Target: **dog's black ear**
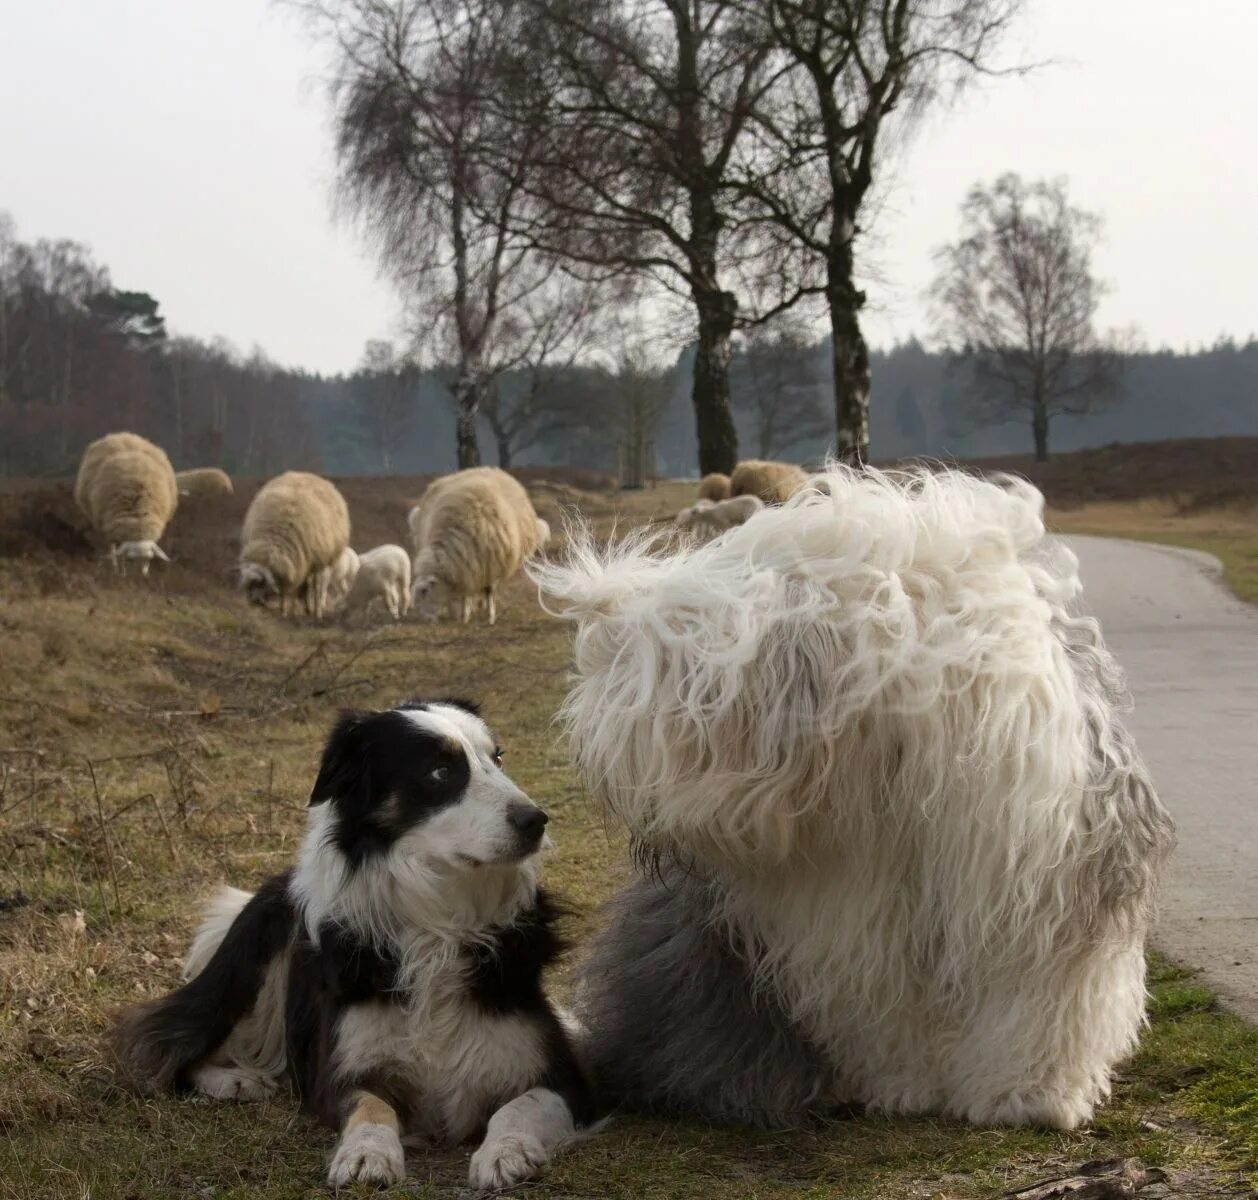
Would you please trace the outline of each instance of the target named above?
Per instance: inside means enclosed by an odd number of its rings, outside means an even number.
[[[332,799],[344,799],[361,786],[368,768],[368,761],[364,751],[363,725],[369,713],[356,710],[343,710],[329,735],[325,744],[318,774],[308,804],[313,805]]]

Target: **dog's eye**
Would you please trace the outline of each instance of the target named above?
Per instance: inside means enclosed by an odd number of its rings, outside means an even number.
[[[502,749],[496,747],[493,752],[493,761],[497,766],[501,767],[503,762],[504,753]]]
[[[435,782],[444,782],[450,777],[450,768],[446,766],[440,766],[432,770],[429,774],[428,778]]]

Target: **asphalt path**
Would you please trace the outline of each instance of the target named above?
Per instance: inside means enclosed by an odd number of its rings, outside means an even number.
[[[1126,672],[1136,707],[1126,716],[1162,797],[1178,823],[1179,844],[1163,895],[1154,943],[1175,959],[1199,967],[1205,980],[1235,1012],[1258,1022],[1258,609],[1237,599],[1222,583],[1219,562],[1210,555],[1176,548],[1104,538],[1072,537],[1065,539],[1079,556],[1085,606],[1100,619],[1106,641]]]

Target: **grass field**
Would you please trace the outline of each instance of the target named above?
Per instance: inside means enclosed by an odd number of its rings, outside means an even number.
[[[288,1100],[234,1107],[193,1099],[140,1100],[113,1087],[96,1048],[111,1010],[172,985],[200,897],[222,879],[247,887],[289,862],[298,841],[322,736],[339,706],[387,705],[410,693],[453,691],[483,698],[516,780],[551,813],[556,853],[547,878],[576,903],[576,937],[594,926],[597,904],[625,876],[625,851],[583,793],[551,721],[564,689],[570,631],[543,615],[523,581],[510,588],[496,629],[417,625],[371,629],[287,625],[243,603],[212,569],[199,578],[178,568],[142,583],[115,580],[97,559],[68,554],[7,558],[0,579],[0,1199],[210,1197],[272,1199],[320,1195],[332,1139],[299,1116]],[[1076,1133],[974,1129],[946,1122],[860,1116],[803,1131],[761,1134],[626,1117],[565,1155],[533,1194],[540,1197],[965,1198],[995,1196],[1090,1159],[1134,1156],[1169,1170],[1172,1185],[1142,1195],[1250,1196],[1258,1164],[1258,1032],[1220,1010],[1187,971],[1155,958],[1151,1029],[1092,1128]],[[406,1196],[456,1195],[466,1177],[466,1149],[412,1154]],[[608,494],[586,499],[601,524],[634,523],[673,512],[690,489],[666,486],[624,501]],[[1106,518],[1125,536],[1141,535],[1135,515],[1077,509],[1058,519],[1095,533]],[[1253,531],[1237,536],[1237,570],[1253,569]],[[208,526],[176,530],[185,547],[210,538]],[[1192,527],[1174,538],[1233,537],[1232,532]]]

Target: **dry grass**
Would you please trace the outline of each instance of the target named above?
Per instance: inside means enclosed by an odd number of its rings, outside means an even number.
[[[1216,508],[1202,509],[1192,506],[1187,512],[1179,499],[1149,498],[1134,501],[1090,503],[1071,509],[1049,509],[1049,526],[1062,533],[1079,533],[1165,543],[1205,551],[1218,557],[1223,565],[1225,580],[1238,596],[1252,603],[1258,603],[1258,501],[1233,502]]]
[[[579,787],[550,721],[563,693],[569,631],[542,615],[523,581],[511,587],[496,629],[417,625],[363,630],[283,624],[214,583],[158,574],[145,584],[115,580],[98,560],[65,556],[6,560],[0,576],[0,1129],[0,1199],[209,1196],[267,1199],[319,1195],[330,1141],[283,1102],[236,1107],[188,1099],[141,1100],[114,1089],[96,1049],[113,1009],[171,986],[201,896],[221,879],[246,887],[288,862],[303,828],[306,799],[323,733],[340,705],[386,705],[407,694],[452,691],[482,697],[516,779],[550,811],[557,851],[549,879],[576,903],[578,935],[595,921],[595,907],[625,873],[625,855]],[[1181,1181],[1179,1194],[1218,1195],[1239,1183],[1258,1157],[1258,1034],[1220,1011],[1183,973],[1160,963],[1154,1028],[1095,1126],[1077,1134],[972,1129],[944,1122],[858,1118],[801,1132],[767,1134],[627,1118],[565,1156],[536,1195],[560,1197],[982,1197],[1088,1158],[1134,1155],[1168,1166]],[[692,496],[692,485],[671,485],[632,497],[551,492],[549,502],[577,500],[603,529],[669,515]],[[453,1195],[464,1183],[466,1150],[412,1155],[408,1195]]]

